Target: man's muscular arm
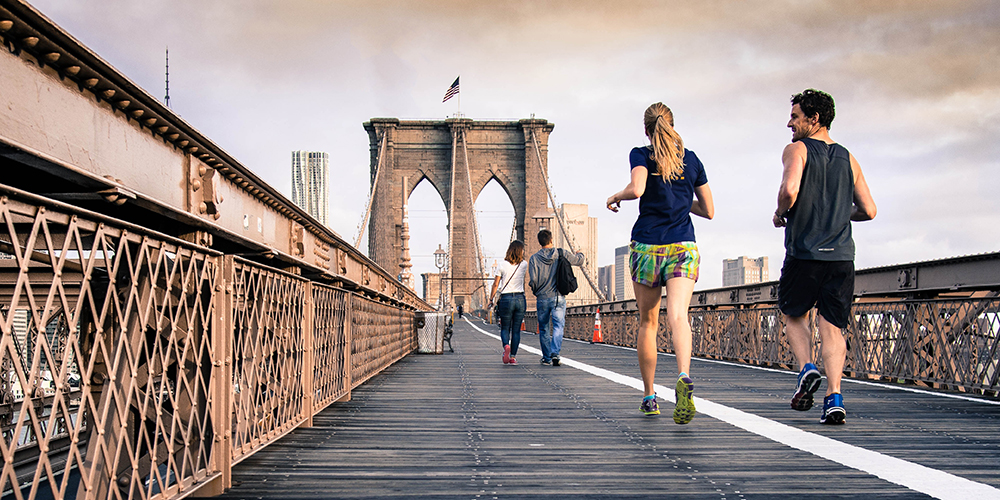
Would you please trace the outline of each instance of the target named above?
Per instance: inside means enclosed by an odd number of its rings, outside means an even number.
[[[850,159],[854,183],[854,210],[851,216],[851,221],[865,221],[874,219],[877,213],[877,209],[860,166],[856,160],[851,154]]]
[[[783,170],[782,179],[777,198],[777,207],[772,220],[775,227],[784,227],[786,223],[784,215],[794,204],[798,195],[805,164],[807,152],[805,145],[800,142],[793,142],[785,147],[782,154]]]

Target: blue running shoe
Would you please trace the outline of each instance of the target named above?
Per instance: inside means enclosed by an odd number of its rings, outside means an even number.
[[[693,419],[696,413],[696,409],[692,398],[694,389],[694,384],[691,378],[685,376],[678,379],[675,387],[676,403],[673,415],[673,418],[676,424],[687,424]]]
[[[819,388],[822,378],[816,366],[811,363],[807,363],[802,369],[798,377],[798,383],[796,391],[791,400],[791,408],[800,411],[807,411],[813,406],[814,402],[813,393]]]
[[[644,398],[640,406],[640,410],[646,415],[656,415],[660,414],[655,394],[650,397]]]
[[[820,424],[837,425],[845,424],[846,419],[846,411],[843,405],[843,399],[841,393],[835,393],[828,396],[824,399],[824,406],[822,415],[820,419]]]

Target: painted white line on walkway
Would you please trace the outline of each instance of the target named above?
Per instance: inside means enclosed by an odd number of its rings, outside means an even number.
[[[985,399],[926,390],[910,387],[893,385],[882,383],[843,378],[841,383],[847,383],[872,386],[890,390],[895,390],[915,393],[927,396],[962,400],[977,403],[1000,406],[1000,401],[994,401]],[[692,361],[712,363],[789,375],[797,376],[797,372],[754,365],[697,357],[693,357]],[[636,348],[607,344],[600,344],[606,347],[622,349],[634,352]],[[589,342],[573,339],[564,339],[564,341],[571,341],[584,344]],[[659,355],[672,356],[668,353],[659,353]]]
[[[1000,489],[925,466],[848,444],[717,403],[697,397],[697,412],[785,445],[878,477],[882,479],[937,498],[963,500],[971,498],[984,499],[989,498],[1000,499]],[[641,380],[566,358],[561,358],[562,364],[641,391],[644,387]],[[666,396],[669,401],[675,402],[675,390],[659,385],[654,385],[657,394]],[[484,334],[499,340],[499,336],[488,332],[469,322],[472,327]],[[540,350],[522,345],[518,348],[540,355]]]

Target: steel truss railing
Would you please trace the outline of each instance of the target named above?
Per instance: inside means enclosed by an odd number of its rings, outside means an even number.
[[[849,348],[844,373],[857,378],[908,383],[941,389],[998,397],[1000,393],[1000,297],[971,297],[951,299],[862,302],[853,304],[850,325],[844,330]],[[740,308],[692,307],[689,312],[693,336],[692,352],[695,356],[736,361],[751,364],[796,369],[785,334],[782,316],[772,303]],[[617,312],[608,307],[601,307],[602,338],[605,343],[635,347],[639,316],[633,307],[620,307]],[[588,341],[594,337],[594,305],[568,309],[564,337]],[[661,351],[672,352],[672,342],[664,313],[661,309],[657,343]],[[526,329],[537,332],[537,317],[530,312],[526,321]],[[821,365],[819,337],[814,333],[814,358]],[[810,320],[815,333],[815,311]]]
[[[27,194],[0,196],[0,450],[4,459],[0,489],[9,498],[175,498],[193,493],[218,493],[231,485],[231,466],[297,427],[310,424],[314,414],[333,402],[349,398],[351,389],[417,348],[415,313],[236,257],[217,253],[134,226]]]

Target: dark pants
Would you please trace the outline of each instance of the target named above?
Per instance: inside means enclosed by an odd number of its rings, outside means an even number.
[[[523,293],[502,293],[498,303],[501,338],[503,345],[510,345],[511,349],[510,354],[512,357],[516,355],[520,341],[521,326],[526,310],[526,300]]]

